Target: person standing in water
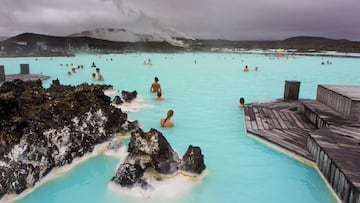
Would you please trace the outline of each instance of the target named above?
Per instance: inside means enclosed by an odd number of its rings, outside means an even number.
[[[161,101],[166,100],[160,96],[162,96],[162,93],[161,92],[157,92],[157,98],[153,99],[157,101]]]
[[[167,115],[167,117],[165,118],[161,118],[160,123],[161,127],[174,127],[174,123],[170,120],[174,113],[174,112],[172,109],[168,110]]]
[[[240,102],[240,106],[238,107],[243,108],[245,107],[245,101],[243,97],[241,97],[239,101]]]
[[[100,69],[98,68],[96,68],[96,73],[98,74],[98,78],[97,79],[101,81],[105,80],[104,79],[101,73],[100,74]]]
[[[161,86],[159,82],[158,84],[159,80],[158,77],[155,77],[154,80],[154,84],[153,82],[150,88],[150,92],[154,93],[161,92]]]

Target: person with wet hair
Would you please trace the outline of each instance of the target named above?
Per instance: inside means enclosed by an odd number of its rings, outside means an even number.
[[[154,80],[154,84],[153,82],[150,88],[150,92],[154,93],[161,92],[161,86],[159,82],[158,84],[159,80],[158,77],[155,77]]]
[[[239,105],[240,108],[244,108],[245,104],[245,100],[242,96],[239,101],[240,103],[240,107]]]
[[[157,96],[154,100],[158,101],[162,101],[166,99],[162,98],[162,93],[161,92],[157,92]]]
[[[96,68],[96,72],[98,76],[98,78],[96,78],[100,81],[103,81],[104,79],[101,73],[100,74],[100,69],[98,68]]]
[[[174,127],[174,123],[170,120],[174,113],[175,112],[171,109],[169,110],[168,110],[166,118],[161,118],[160,123],[161,127],[167,128],[168,127]]]

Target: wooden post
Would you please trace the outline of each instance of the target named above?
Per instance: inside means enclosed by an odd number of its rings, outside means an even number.
[[[0,82],[4,82],[6,80],[5,73],[5,69],[3,65],[0,65]]]
[[[284,95],[284,99],[294,100],[298,100],[299,94],[300,85],[300,81],[290,81],[286,80],[285,82]]]
[[[20,70],[21,70],[20,74],[30,74],[29,65],[30,64],[20,64]]]

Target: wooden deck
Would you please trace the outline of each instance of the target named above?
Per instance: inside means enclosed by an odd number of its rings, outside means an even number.
[[[345,125],[339,126],[330,126],[310,133],[310,136],[308,140],[308,149],[316,159],[316,164],[323,175],[343,202],[356,203],[360,203],[360,161],[360,123],[354,124],[349,126]]]
[[[0,65],[0,84],[7,81],[11,81],[17,79],[24,80],[22,81],[33,80],[37,80],[39,79],[43,81],[44,80],[46,80],[50,78],[51,77],[40,74],[30,74],[30,69],[29,64],[20,64],[20,73],[18,74],[10,74],[6,75],[5,72],[5,67],[2,65]]]
[[[310,160],[314,160],[313,158],[306,148],[307,137],[309,136],[309,132],[315,130],[316,128],[313,124],[306,119],[302,114],[297,111],[297,108],[300,104],[302,100],[286,100],[278,99],[270,102],[247,104],[244,109],[246,128],[248,132],[266,140],[302,157]]]
[[[327,154],[329,157],[345,175],[351,179],[353,184],[360,190],[360,128],[360,124],[357,126],[332,126],[325,128],[320,129],[310,133],[311,136],[317,143]]]
[[[360,109],[359,91],[360,87],[346,86],[324,86],[318,87],[318,100],[289,100],[279,99],[267,102],[255,103],[247,104],[244,109],[245,117],[246,131],[272,143],[288,151],[292,152],[316,163],[316,165],[334,191],[343,202],[350,203],[360,203]]]
[[[318,85],[317,92],[317,98],[316,100],[322,103],[331,108],[341,115],[345,119],[360,122],[360,86],[356,86],[334,85]]]
[[[50,78],[51,77],[43,75],[35,74],[10,74],[5,76],[5,81],[11,81],[17,79],[24,80],[22,81],[33,80],[37,80],[39,79],[43,81],[44,80],[46,80]]]
[[[316,100],[304,100],[300,105],[300,110],[306,118],[312,122],[317,128],[321,128],[326,127],[332,125],[345,125],[354,123],[354,121],[349,120],[345,119],[337,112],[331,108]]]
[[[318,85],[325,88],[326,88],[330,90],[346,97],[352,100],[359,101],[360,101],[360,88],[359,86],[355,86],[339,85]]]

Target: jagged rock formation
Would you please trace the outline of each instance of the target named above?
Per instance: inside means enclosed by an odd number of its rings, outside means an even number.
[[[133,101],[137,96],[137,91],[135,90],[131,92],[123,90],[122,89],[121,96],[121,97],[117,95],[114,98],[112,102],[112,104],[116,105],[120,105],[124,103],[124,102],[128,102],[129,103]]]
[[[112,104],[119,105],[123,103],[122,98],[121,100],[120,96],[116,95],[113,100],[112,103]]]
[[[188,149],[182,158],[183,163],[182,166],[182,170],[193,173],[198,174],[199,174],[205,169],[204,160],[203,162],[204,158],[202,154],[200,148],[201,147],[189,145]]]
[[[73,162],[74,158],[83,156],[85,153],[93,151],[95,145],[111,139],[115,133],[128,133],[138,128],[138,122],[129,122],[126,114],[119,109],[110,105],[111,99],[102,92],[109,86],[82,84],[78,86],[63,86],[58,80],[54,80],[50,88],[46,89],[42,87],[41,81],[27,81],[15,80],[11,82],[4,82],[0,88],[0,198],[7,193],[19,193],[32,186],[51,171],[55,167],[60,167]]]
[[[115,175],[111,180],[112,181],[124,187],[128,187],[139,186],[144,189],[148,189],[152,187],[144,178],[144,174],[147,170],[152,169],[161,174],[167,175],[174,174],[180,170],[194,174],[200,174],[205,169],[204,158],[199,147],[194,147],[190,145],[185,155],[180,159],[177,153],[172,148],[162,133],[153,128],[149,132],[145,133],[140,129],[136,130],[138,131],[132,132],[128,150],[129,154],[124,163],[119,166]]]
[[[135,90],[131,92],[127,91],[122,90],[124,91],[121,92],[122,96],[122,99],[127,102],[131,102],[133,100],[137,97],[137,91]]]

